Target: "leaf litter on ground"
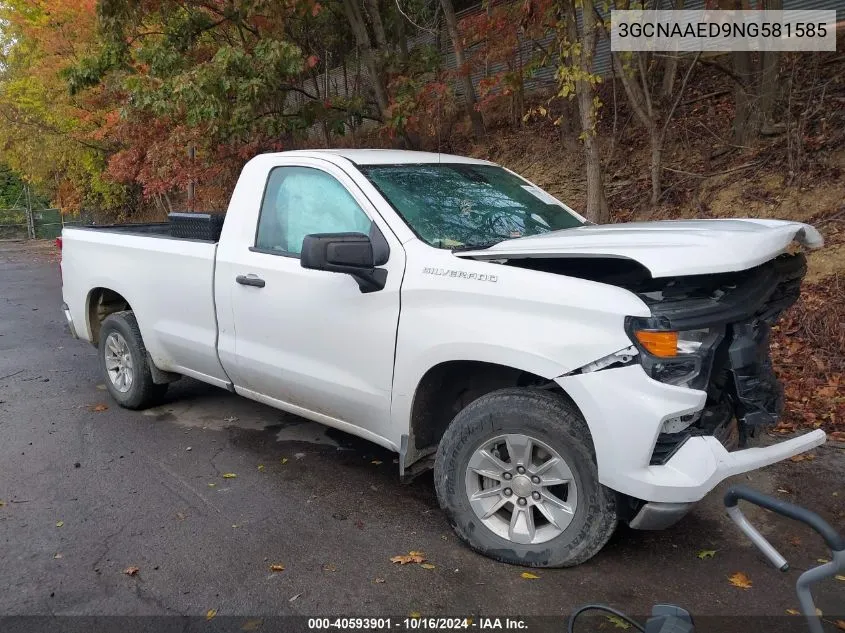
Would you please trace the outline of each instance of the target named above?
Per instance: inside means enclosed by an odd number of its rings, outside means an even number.
[[[412,563],[420,564],[426,562],[425,554],[420,551],[411,551],[406,555],[399,555],[391,557],[390,560],[393,563],[397,563],[401,565],[404,565]]]

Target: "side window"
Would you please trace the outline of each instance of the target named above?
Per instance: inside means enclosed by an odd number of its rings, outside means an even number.
[[[270,172],[260,212],[255,247],[290,255],[300,255],[304,236],[314,233],[356,232],[370,234],[371,221],[342,184],[330,175],[317,169],[304,167],[276,167]]]

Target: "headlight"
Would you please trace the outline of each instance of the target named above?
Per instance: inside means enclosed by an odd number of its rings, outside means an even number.
[[[626,331],[640,352],[640,360],[644,369],[653,379],[669,384],[701,389],[707,384],[715,350],[724,335],[724,328],[703,328],[687,330],[674,330],[666,318],[650,318],[628,317],[626,321]]]

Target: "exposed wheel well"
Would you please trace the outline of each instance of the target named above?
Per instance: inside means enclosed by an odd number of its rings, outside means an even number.
[[[411,412],[410,437],[403,456],[403,469],[433,454],[452,419],[464,408],[477,399],[491,392],[508,387],[537,387],[565,393],[555,382],[529,372],[507,366],[477,361],[449,361],[437,365],[428,370],[421,380],[416,390]],[[432,464],[420,462],[415,471],[426,470]]]
[[[98,345],[101,325],[107,316],[113,313],[127,310],[131,310],[131,306],[123,296],[116,292],[107,288],[98,287],[92,290],[89,295],[87,311],[92,337],[92,342],[95,346]]]

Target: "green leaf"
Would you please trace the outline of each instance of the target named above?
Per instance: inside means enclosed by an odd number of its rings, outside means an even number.
[[[630,623],[617,616],[613,615],[608,615],[610,616],[605,616],[607,620],[614,624],[614,628],[628,629],[631,627]]]

